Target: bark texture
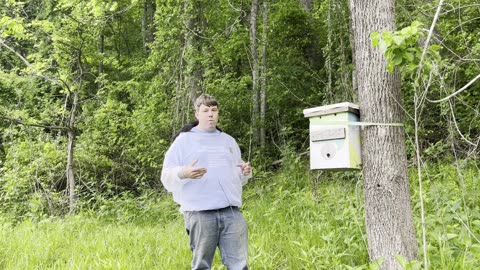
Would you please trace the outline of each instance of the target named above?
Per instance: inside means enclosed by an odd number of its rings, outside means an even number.
[[[417,259],[417,249],[411,208],[406,156],[404,128],[378,125],[364,127],[361,132],[366,222],[369,255],[371,260],[384,259],[382,269],[403,269],[393,256],[400,255],[409,260]],[[386,71],[386,61],[379,50],[372,47],[370,37],[371,32],[395,29],[395,19],[394,0],[350,0],[350,4],[354,34],[357,81],[362,122],[387,123],[403,123],[404,114],[401,105],[400,75],[397,70],[391,74]]]

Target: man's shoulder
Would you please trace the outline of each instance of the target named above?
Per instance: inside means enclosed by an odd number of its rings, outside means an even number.
[[[231,137],[229,134],[224,131],[220,129],[218,129],[216,130],[217,134],[218,134],[222,136]]]
[[[175,141],[181,142],[200,137],[214,137],[218,138],[218,136],[222,137],[227,140],[236,142],[236,140],[229,134],[223,131],[216,130],[218,131],[210,134],[193,132],[194,131],[183,132],[179,134]]]
[[[230,135],[229,134],[222,131],[221,134],[221,136],[224,136],[227,140],[231,141],[236,142],[235,138],[234,138]]]
[[[187,140],[191,136],[192,132],[181,132],[175,139],[173,143],[176,144],[181,143]]]

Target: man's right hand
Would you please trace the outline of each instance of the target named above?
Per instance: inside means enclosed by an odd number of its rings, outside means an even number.
[[[207,171],[207,169],[205,168],[198,168],[194,167],[198,160],[194,160],[188,165],[182,168],[182,173],[185,178],[198,179],[202,177]]]

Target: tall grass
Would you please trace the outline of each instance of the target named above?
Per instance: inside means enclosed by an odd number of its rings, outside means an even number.
[[[423,195],[425,204],[425,215],[427,234],[427,253],[431,269],[480,269],[480,202],[479,191],[480,177],[479,170],[475,163],[466,162],[458,167],[454,164],[437,164],[425,167],[424,186],[426,191]],[[415,184],[416,179],[413,179],[412,192],[417,239],[420,239],[421,227],[419,197]]]
[[[16,227],[4,227],[1,234],[0,269],[185,269],[189,262],[189,252],[184,244],[186,240],[185,236],[179,234],[178,229],[180,225],[178,220],[168,223],[149,226],[139,226],[131,224],[124,224],[120,225],[104,223],[97,220],[72,217],[64,220],[49,220],[34,224],[30,222],[25,222]]]
[[[245,188],[243,212],[249,224],[249,265],[251,269],[375,269],[369,262],[365,237],[362,183],[359,172],[327,173],[310,172],[303,162],[294,160],[277,173],[259,173]],[[182,217],[169,195],[165,196],[150,192],[139,198],[128,195],[104,201],[102,207],[93,210],[85,206],[79,215],[62,218],[27,219],[15,225],[3,219],[0,226],[0,269],[189,269],[191,255]],[[455,167],[449,165],[437,165],[426,171],[425,194],[427,228],[428,256],[431,269],[480,269],[480,203],[477,195],[479,179],[478,170],[473,166],[463,167],[461,182]],[[412,199],[418,238],[421,232],[418,194],[413,173],[411,177]],[[212,269],[224,269],[217,254]]]

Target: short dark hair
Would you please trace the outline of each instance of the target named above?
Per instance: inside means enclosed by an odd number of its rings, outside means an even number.
[[[205,94],[201,94],[196,100],[194,104],[195,110],[196,111],[198,111],[201,105],[204,105],[208,107],[217,106],[218,106],[218,104],[217,100],[213,96]]]

